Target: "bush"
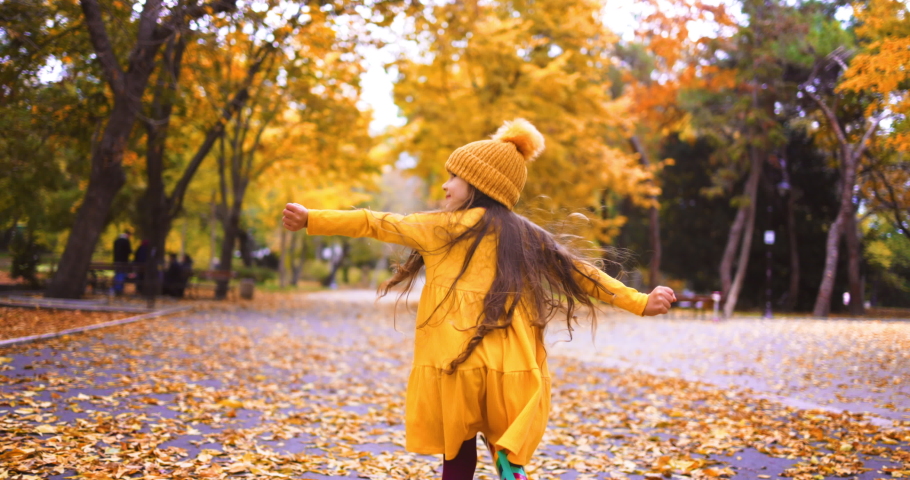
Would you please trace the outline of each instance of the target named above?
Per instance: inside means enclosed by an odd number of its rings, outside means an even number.
[[[30,288],[37,288],[41,285],[37,275],[37,271],[42,249],[33,239],[21,234],[16,234],[13,239],[10,246],[10,251],[12,259],[11,274],[12,278],[22,278]]]
[[[273,270],[278,270],[280,261],[280,257],[274,252],[269,253],[261,258],[255,260],[255,262],[259,267],[269,268]]]
[[[302,275],[304,278],[317,280],[320,281],[327,277],[330,271],[330,267],[328,262],[320,260],[309,260],[304,263]]]
[[[269,280],[273,280],[277,278],[277,273],[276,271],[266,267],[260,267],[255,266],[251,267],[240,267],[236,268],[237,278],[242,279],[249,278],[260,284]]]

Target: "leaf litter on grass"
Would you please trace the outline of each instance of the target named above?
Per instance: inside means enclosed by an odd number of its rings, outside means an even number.
[[[65,331],[71,329],[95,325],[125,318],[135,315],[135,313],[53,309],[54,308],[36,308],[8,307],[0,306],[0,340],[4,340]]]
[[[42,478],[52,475],[85,478],[307,478],[308,474],[370,478],[430,478],[439,475],[440,457],[404,453],[404,394],[410,362],[411,336],[395,332],[388,303],[330,301],[314,296],[277,295],[259,303],[222,306],[217,310],[150,321],[0,350],[0,412],[0,478]],[[910,470],[908,424],[901,421],[886,429],[866,421],[861,415],[799,410],[737,390],[623,369],[608,368],[553,355],[553,406],[548,430],[528,472],[535,478],[554,479],[570,473],[580,478],[730,478],[741,472],[735,458],[746,449],[793,461],[787,470],[765,472],[801,479],[862,475],[871,457],[888,465],[880,470],[882,478],[899,478]],[[411,317],[399,311],[397,330],[407,332]],[[477,478],[494,478],[488,457],[485,462]]]

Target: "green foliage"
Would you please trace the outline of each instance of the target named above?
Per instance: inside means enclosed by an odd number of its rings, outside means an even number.
[[[331,268],[328,262],[321,260],[314,259],[305,261],[303,268],[303,277],[307,279],[320,281],[326,278],[330,272]]]
[[[836,19],[828,17],[823,14],[815,14],[809,18],[809,29],[805,41],[811,52],[815,54],[816,58],[827,54],[834,51],[838,48],[843,48],[852,49],[856,44],[856,40],[853,33],[844,29],[840,21]],[[802,56],[794,59],[794,63],[798,63],[797,60],[808,60]],[[809,62],[804,63],[808,66]]]
[[[867,240],[864,254],[872,270],[874,279],[872,283],[873,294],[877,299],[893,306],[910,306],[910,301],[899,301],[901,297],[907,298],[910,293],[910,239],[898,232],[888,223],[879,224],[873,223],[869,228],[866,234]]]
[[[31,288],[36,288],[41,284],[37,276],[42,248],[35,240],[33,235],[22,232],[16,232],[10,245],[11,263],[11,274],[12,278],[20,278],[26,281],[27,285]]]
[[[235,268],[238,278],[243,279],[253,279],[257,283],[264,283],[271,280],[277,279],[277,271],[268,267],[254,266],[249,267],[241,266]]]

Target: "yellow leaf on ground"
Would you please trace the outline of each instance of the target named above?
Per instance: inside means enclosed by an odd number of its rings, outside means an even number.
[[[53,434],[57,433],[56,427],[52,425],[44,424],[45,425],[40,425],[34,429],[36,432],[42,434]]]

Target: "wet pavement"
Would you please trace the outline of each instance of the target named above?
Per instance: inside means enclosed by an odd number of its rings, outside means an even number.
[[[373,293],[347,291],[279,296],[255,304],[180,315],[0,349],[0,477],[32,474],[39,478],[66,478],[78,473],[87,478],[434,478],[441,458],[404,452],[403,412],[413,319],[402,307],[394,318],[389,301],[373,303]],[[907,340],[910,336],[910,322],[775,320],[742,319],[717,323],[685,317],[642,319],[611,312],[601,318],[595,334],[579,327],[572,343],[555,327],[548,337],[553,375],[553,407],[548,432],[529,470],[533,478],[781,478],[890,478],[910,471],[910,455]],[[489,457],[482,452],[477,478],[492,478]]]

